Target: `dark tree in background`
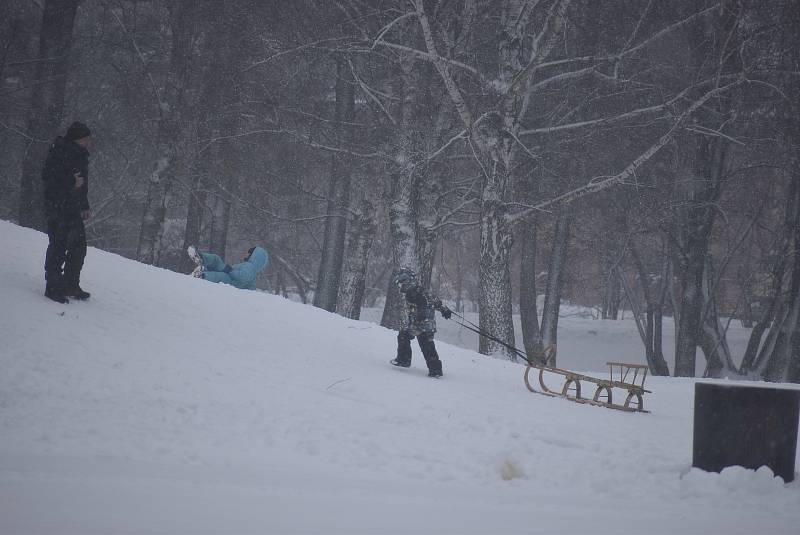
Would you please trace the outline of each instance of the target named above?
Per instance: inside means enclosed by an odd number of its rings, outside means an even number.
[[[317,278],[317,283],[314,298],[314,305],[332,312],[336,310],[337,301],[344,257],[348,215],[347,211],[350,199],[352,164],[345,156],[331,155],[329,186],[327,192],[327,202],[325,228],[322,245],[322,253]],[[352,143],[355,117],[355,82],[352,76],[351,67],[346,58],[336,58],[334,127],[335,137],[346,146]]]
[[[45,148],[74,119],[86,121],[93,130],[91,202],[96,216],[86,225],[90,245],[184,273],[192,268],[184,251],[190,243],[236,260],[256,243],[269,249],[271,261],[258,287],[352,318],[361,318],[363,307],[380,308],[382,326],[397,328],[403,306],[390,278],[399,267],[410,267],[458,312],[479,314],[475,321],[491,336],[541,359],[546,351],[556,363],[562,303],[579,305],[606,321],[634,318],[651,373],[800,381],[800,194],[798,160],[800,82],[800,1],[684,0],[597,2],[590,0],[397,0],[176,2],[165,0],[8,0],[0,7],[0,216],[34,228],[42,228],[40,172]],[[752,329],[745,354],[735,354],[727,340],[727,329],[736,320]],[[484,354],[515,359],[503,344],[482,335],[478,349]],[[674,355],[664,333],[675,324]],[[520,316],[522,340],[515,339],[514,316]]]
[[[45,0],[42,10],[38,54],[32,61],[35,66],[35,79],[30,96],[30,103],[25,131],[29,142],[24,154],[20,187],[19,210],[19,224],[43,230],[45,226],[43,209],[41,200],[43,189],[40,177],[42,162],[50,139],[63,123],[65,92],[68,74],[71,68],[71,53],[73,37],[73,28],[79,0]]]

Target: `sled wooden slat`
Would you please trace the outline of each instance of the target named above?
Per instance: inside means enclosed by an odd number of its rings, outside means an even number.
[[[616,362],[608,362],[610,379],[601,379],[545,365],[528,364],[524,374],[524,380],[527,388],[532,392],[554,397],[559,397],[579,403],[594,405],[629,412],[650,412],[643,408],[643,394],[651,392],[644,388],[648,367],[644,365]],[[549,388],[545,382],[545,373],[552,375],[559,375],[563,376],[561,388],[557,390]],[[595,390],[592,397],[583,397],[581,381],[595,385]],[[623,390],[626,395],[624,404],[614,403],[613,389]],[[539,390],[531,384],[530,374],[532,370],[538,370]]]
[[[625,363],[621,362],[607,362],[611,381],[616,387],[623,388],[632,388],[639,389],[643,392],[651,392],[643,388],[647,375],[649,369],[647,365]],[[637,382],[638,376],[640,370],[642,374],[640,383]],[[633,372],[633,378],[629,381],[627,380],[632,370]],[[619,380],[615,379],[615,367],[618,375]]]

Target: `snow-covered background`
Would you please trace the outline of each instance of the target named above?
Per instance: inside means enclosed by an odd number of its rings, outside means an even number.
[[[473,534],[592,533],[800,533],[800,481],[785,484],[765,467],[756,471],[733,467],[715,475],[691,468],[694,379],[648,378],[647,414],[630,414],[536,395],[525,390],[522,365],[484,357],[467,348],[476,346],[471,334],[441,319],[437,345],[446,371],[443,380],[429,380],[417,345],[411,370],[395,369],[388,364],[396,345],[395,333],[368,321],[358,322],[261,292],[242,291],[154,268],[94,249],[87,254],[82,285],[93,294],[91,301],[58,305],[43,297],[42,267],[47,236],[0,221],[0,534],[212,533]],[[559,366],[581,371],[604,372],[606,360],[643,362],[635,324],[566,316],[560,322]],[[740,352],[747,333],[733,326],[732,349]]]

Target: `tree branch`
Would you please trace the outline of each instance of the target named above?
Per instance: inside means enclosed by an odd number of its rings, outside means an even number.
[[[106,5],[106,9],[111,13],[125,34],[129,38],[134,49],[141,63],[145,73],[149,81],[154,95],[158,104],[159,115],[163,114],[166,107],[150,70],[142,52],[137,43],[135,37],[131,35],[121,18],[117,13],[116,10]]]
[[[678,117],[669,130],[660,137],[657,141],[641,154],[621,172],[609,177],[598,177],[591,180],[585,185],[567,192],[549,200],[537,204],[526,210],[507,216],[507,220],[511,225],[520,222],[535,211],[557,203],[568,203],[590,194],[596,193],[623,182],[635,174],[636,170],[658,153],[664,146],[672,140],[676,131],[680,129],[692,114],[709,100],[741,84],[747,79],[741,74],[736,80],[724,86],[719,86],[707,92],[695,101]]]
[[[375,158],[386,157],[386,155],[380,152],[368,153],[360,153],[339,147],[326,145],[313,141],[308,137],[298,133],[284,129],[263,129],[252,131],[200,140],[196,141],[198,145],[204,143],[205,145],[198,149],[198,153],[202,153],[215,143],[223,140],[232,139],[253,135],[264,134],[286,134],[298,141],[308,144],[311,147],[331,152],[347,154],[353,156],[363,158]]]

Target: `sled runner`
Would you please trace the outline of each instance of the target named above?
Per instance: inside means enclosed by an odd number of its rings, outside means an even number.
[[[529,363],[524,374],[524,381],[529,391],[555,397],[561,397],[576,402],[599,406],[631,412],[649,412],[643,408],[643,394],[651,392],[643,387],[647,375],[648,367],[644,365],[615,362],[606,362],[609,366],[609,379],[601,379],[541,364]],[[545,377],[550,378],[555,375],[561,375],[563,383],[559,391],[550,389],[545,383]],[[594,386],[594,392],[591,398],[583,397],[582,383],[589,383]],[[531,383],[530,375],[532,370],[538,370],[538,380],[541,390],[537,390]],[[615,403],[615,390],[618,395],[627,395],[623,404]]]

